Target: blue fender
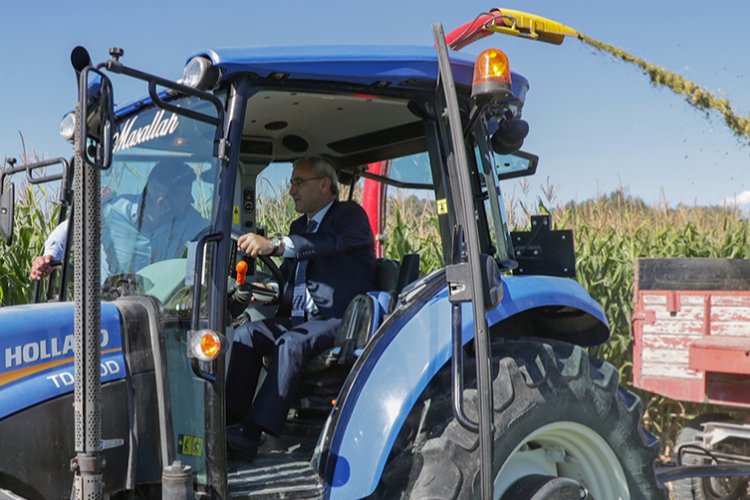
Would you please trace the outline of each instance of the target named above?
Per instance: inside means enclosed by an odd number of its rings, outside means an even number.
[[[0,419],[32,406],[74,391],[74,305],[70,303],[49,303],[17,306],[0,308]],[[125,378],[126,374],[123,352],[120,315],[116,307],[109,303],[101,303],[101,378],[103,383]]]
[[[353,371],[356,375],[349,385],[335,421],[328,462],[333,468],[330,491],[330,499],[361,498],[372,493],[379,483],[388,455],[407,416],[430,381],[449,360],[451,355],[451,315],[447,287],[443,286],[421,306],[415,314],[407,313],[384,325],[384,329],[377,333],[379,337],[357,362]],[[583,311],[596,319],[603,328],[609,328],[602,309],[578,283],[570,279],[535,276],[505,277],[503,281],[503,298],[501,304],[487,314],[488,324],[493,325],[523,311],[544,306],[565,306]],[[474,336],[471,304],[462,304],[463,343],[470,342]]]

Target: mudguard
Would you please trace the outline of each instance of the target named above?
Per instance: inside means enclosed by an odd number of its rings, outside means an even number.
[[[35,405],[72,392],[74,387],[74,303],[48,303],[0,308],[0,354],[2,361],[0,368],[0,419]],[[101,378],[103,383],[125,378],[126,374],[123,352],[120,314],[114,305],[102,302],[101,313]]]
[[[451,355],[451,315],[447,289],[444,285],[420,303],[414,303],[385,323],[354,367],[355,377],[350,380],[342,391],[342,404],[337,409],[328,457],[326,475],[331,480],[330,499],[362,498],[375,491],[392,446],[408,414],[430,381],[449,360]],[[530,309],[552,306],[563,306],[583,312],[603,331],[608,331],[608,324],[602,309],[578,283],[570,279],[535,276],[503,278],[503,300],[495,309],[487,313],[488,327]],[[463,342],[469,343],[474,337],[471,304],[462,304]]]

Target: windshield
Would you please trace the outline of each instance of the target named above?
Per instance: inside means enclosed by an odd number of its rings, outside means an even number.
[[[188,243],[207,231],[212,217],[214,187],[217,169],[212,155],[215,126],[151,106],[119,119],[115,140],[112,166],[101,176],[102,214],[102,270],[103,290],[118,287],[118,295],[133,293],[148,293],[163,302],[184,282]],[[180,107],[199,109],[206,106],[205,102],[189,98],[182,98],[172,102]]]

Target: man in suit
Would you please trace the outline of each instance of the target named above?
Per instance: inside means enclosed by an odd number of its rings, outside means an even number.
[[[227,430],[229,451],[250,461],[255,457],[262,432],[278,436],[282,431],[305,361],[331,347],[345,309],[355,295],[375,288],[374,238],[365,212],[355,201],[338,202],[338,184],[335,169],[322,157],[310,157],[295,161],[290,188],[296,211],[304,214],[290,224],[289,236],[268,238],[252,233],[242,235],[238,241],[239,249],[253,256],[262,255],[285,256],[282,268],[287,278],[287,286],[276,317],[246,324],[236,329],[227,378],[227,418],[230,423],[240,421],[241,425]],[[253,402],[264,356],[273,357],[266,377]]]

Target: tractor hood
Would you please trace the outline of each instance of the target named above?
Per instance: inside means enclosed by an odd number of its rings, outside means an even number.
[[[74,391],[74,303],[48,303],[0,308],[0,420],[25,408]],[[101,309],[101,375],[103,383],[125,378],[125,366],[123,358],[120,314],[113,304],[103,303]]]

